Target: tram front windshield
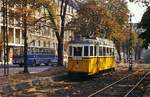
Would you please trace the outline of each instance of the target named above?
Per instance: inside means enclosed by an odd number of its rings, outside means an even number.
[[[82,56],[82,47],[73,47],[74,50],[73,55],[76,56]]]

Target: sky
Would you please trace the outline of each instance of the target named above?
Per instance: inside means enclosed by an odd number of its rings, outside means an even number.
[[[140,22],[143,15],[146,10],[146,7],[143,7],[142,4],[138,3],[134,3],[128,2],[128,7],[130,11],[130,13],[131,13],[133,17],[132,18],[132,23],[136,23]]]

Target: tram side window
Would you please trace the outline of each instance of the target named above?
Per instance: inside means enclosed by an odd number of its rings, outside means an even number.
[[[84,56],[88,56],[89,52],[88,50],[88,46],[84,46]]]
[[[82,56],[82,47],[74,47],[74,56]]]
[[[70,46],[69,49],[69,55],[72,56],[72,46]]]
[[[93,46],[90,46],[90,56],[93,56]]]
[[[102,53],[103,48],[101,47],[99,47],[99,56],[103,56]]]
[[[111,48],[107,48],[107,56],[111,55],[108,53],[110,53],[109,50]]]
[[[111,56],[114,56],[114,51],[112,47],[111,50]]]
[[[112,48],[110,48],[110,56],[112,56]]]
[[[112,56],[116,55],[115,54],[115,51],[113,47],[112,52]]]
[[[103,56],[106,56],[106,47],[103,47]]]
[[[94,47],[94,54],[96,57],[97,53],[97,49],[95,45]]]

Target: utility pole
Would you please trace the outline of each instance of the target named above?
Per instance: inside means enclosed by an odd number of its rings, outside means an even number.
[[[132,37],[132,15],[130,13],[129,17],[130,21],[129,19],[130,23],[130,27],[129,38],[129,68],[128,69],[130,73],[133,69],[132,66],[133,65],[132,52],[132,43],[131,39],[132,41],[131,35]]]
[[[9,62],[8,51],[8,23],[7,18],[8,20],[7,11],[8,7],[7,9],[8,5],[7,3],[9,2],[6,0],[1,1],[4,3],[2,3],[3,5],[2,9],[3,15],[3,59],[4,63],[3,61],[4,69],[4,76],[8,76],[9,72],[9,67],[8,60]]]

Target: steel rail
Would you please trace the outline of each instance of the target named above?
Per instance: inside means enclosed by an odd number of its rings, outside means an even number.
[[[86,97],[92,97],[97,94],[109,88],[114,85],[127,78],[131,76],[136,73],[138,72],[136,72],[131,74],[130,74],[126,76],[115,82],[99,90],[95,92],[88,96]]]
[[[133,92],[134,89],[146,78],[146,76],[150,74],[150,72],[149,72],[147,73],[146,73],[136,85],[126,93],[124,97],[128,97],[131,92]]]

